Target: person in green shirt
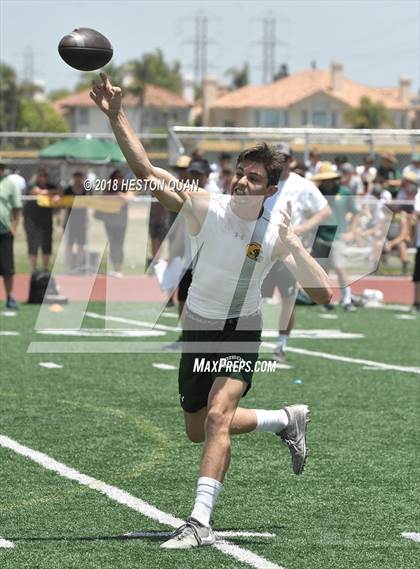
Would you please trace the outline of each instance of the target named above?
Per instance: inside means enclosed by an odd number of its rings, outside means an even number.
[[[21,195],[14,183],[6,174],[6,164],[0,162],[0,273],[3,277],[7,300],[5,305],[10,309],[17,309],[17,303],[12,293],[13,287],[14,263],[13,245],[14,237],[19,222],[22,205]]]
[[[320,191],[327,199],[332,212],[330,216],[318,229],[311,254],[327,272],[332,267],[337,275],[340,287],[342,305],[346,311],[355,311],[352,301],[351,290],[347,285],[348,281],[343,261],[343,255],[346,241],[349,236],[349,216],[354,221],[359,212],[356,206],[353,194],[349,188],[340,184],[341,173],[329,162],[322,162],[317,174],[311,177],[312,181],[318,185]],[[332,304],[325,307],[331,309]]]

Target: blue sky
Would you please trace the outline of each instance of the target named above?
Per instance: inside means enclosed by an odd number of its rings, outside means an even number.
[[[93,27],[108,36],[114,47],[114,63],[121,63],[160,46],[168,60],[179,59],[186,73],[192,73],[193,49],[190,41],[193,36],[193,19],[202,9],[209,18],[209,51],[210,73],[225,81],[224,73],[227,68],[250,62],[253,83],[261,82],[261,19],[270,12],[277,18],[277,38],[280,42],[276,49],[276,63],[287,62],[292,72],[309,68],[311,60],[316,60],[318,68],[327,68],[332,59],[341,60],[347,77],[374,86],[397,86],[399,75],[411,76],[415,90],[419,88],[420,48],[420,3],[416,0],[355,0],[235,1],[190,1],[89,0],[83,1],[55,0],[1,0],[0,59],[12,65],[21,75],[23,68],[23,52],[28,45],[32,48],[34,55],[35,78],[45,80],[48,90],[64,87],[72,88],[78,79],[79,73],[69,67],[58,57],[57,46],[60,38],[75,27]]]

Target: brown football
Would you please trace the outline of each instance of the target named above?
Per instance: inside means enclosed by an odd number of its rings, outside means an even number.
[[[113,55],[113,49],[111,44],[107,38],[98,31],[88,28],[77,28],[70,33],[62,38],[59,44],[58,49],[60,56],[69,66],[82,71],[91,71],[99,69],[106,65],[111,59]]]

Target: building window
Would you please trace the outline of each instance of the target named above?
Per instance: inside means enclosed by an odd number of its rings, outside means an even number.
[[[89,123],[89,115],[88,108],[82,107],[80,108],[79,109],[79,124],[82,125],[88,125]]]
[[[232,120],[224,120],[224,125],[222,126],[229,128],[234,128],[235,126],[235,122]]]
[[[255,125],[256,127],[260,127],[261,125],[261,111],[257,109],[256,111],[255,109]]]
[[[331,114],[331,128],[337,128],[337,112],[333,111]]]
[[[307,110],[303,110],[302,112],[301,119],[301,124],[302,126],[306,126],[308,123],[308,112]]]
[[[407,128],[407,117],[405,113],[403,112],[401,112],[400,115],[400,128],[404,129]]]
[[[289,111],[285,110],[284,113],[284,127],[289,127],[290,125],[290,120]]]
[[[312,123],[314,127],[327,127],[327,113],[324,111],[313,111],[312,116]]]

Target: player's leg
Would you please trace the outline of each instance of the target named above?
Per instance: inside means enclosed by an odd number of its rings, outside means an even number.
[[[224,477],[230,462],[230,426],[240,399],[248,386],[243,380],[226,377],[216,377],[209,392],[206,412],[202,409],[194,413],[195,418],[191,417],[191,413],[186,416],[187,433],[194,419],[198,424],[205,415],[204,424],[205,441],[203,449],[194,507],[191,515],[185,523],[177,529],[170,539],[160,546],[165,549],[188,549],[194,547],[214,544],[215,539],[214,534],[210,526],[210,520],[213,509],[223,485]],[[195,436],[190,429],[190,435]]]

